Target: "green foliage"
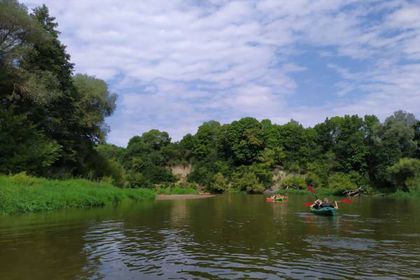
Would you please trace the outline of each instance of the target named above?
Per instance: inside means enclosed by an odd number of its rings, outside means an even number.
[[[7,110],[0,109],[0,155],[0,173],[16,173],[25,171],[32,174],[46,174],[46,169],[54,163],[59,156],[60,147],[55,141],[47,139],[35,126],[29,123],[26,116],[22,115],[16,115],[11,109]]]
[[[101,168],[105,165],[97,162],[104,159],[99,157],[94,147],[97,142],[104,141],[107,129],[103,119],[112,113],[115,107],[115,95],[109,94],[106,84],[102,81],[85,75],[77,75],[73,77],[73,65],[64,45],[58,39],[57,24],[45,5],[34,9],[33,14],[28,14],[26,7],[13,0],[0,1],[0,101],[2,105],[0,114],[1,132],[0,142],[4,143],[2,156],[7,156],[0,163],[0,171],[7,173],[14,173],[24,170],[31,174],[53,177],[60,177],[80,176],[93,179],[103,176]]]
[[[411,158],[401,158],[398,162],[387,169],[389,175],[389,179],[393,188],[395,189],[399,189],[403,191],[416,191],[420,190],[420,160]]]
[[[319,187],[323,185],[324,185],[320,176],[314,172],[307,172],[306,175],[305,179],[306,185],[311,185],[315,187]]]
[[[209,191],[214,192],[221,193],[229,189],[229,185],[228,181],[220,171],[213,176],[212,181],[209,186],[208,189]]]
[[[345,190],[350,190],[354,189],[358,187],[352,180],[352,176],[348,174],[342,173],[335,173],[330,176],[330,177],[328,181],[328,185],[329,189],[331,189],[335,195],[342,195]]]
[[[239,191],[245,191],[249,193],[261,193],[265,190],[264,186],[255,174],[251,172],[245,172],[245,170],[241,170],[241,171],[234,172],[233,175],[232,181],[233,189],[235,189]]]
[[[0,64],[6,64],[11,63],[16,59],[20,59],[22,55],[30,48],[33,43],[42,41],[45,37],[42,28],[37,21],[29,17],[25,6],[14,0],[2,0],[0,3],[0,27],[1,25],[0,34]]]
[[[306,176],[294,174],[296,175],[289,175],[284,178],[281,182],[281,187],[285,189],[305,189],[307,185],[305,177]]]
[[[77,75],[73,77],[73,83],[80,96],[75,105],[76,113],[79,117],[78,121],[86,131],[90,131],[91,139],[94,143],[100,142],[104,142],[107,131],[108,133],[108,128],[104,124],[104,119],[112,114],[115,109],[116,95],[114,94],[110,94],[106,83],[99,79],[86,75],[77,74]]]
[[[225,144],[231,157],[235,163],[239,165],[244,164],[249,164],[256,161],[265,147],[264,140],[264,136],[261,124],[257,120],[253,118],[242,118],[241,120],[232,122],[227,128],[225,138]]]
[[[192,185],[186,186],[183,187],[174,185],[169,185],[171,186],[163,186],[156,188],[156,191],[158,194],[173,195],[179,194],[177,195],[186,194],[198,194],[198,191],[196,187]]]
[[[273,170],[281,170],[291,174],[282,181],[282,187],[303,188],[308,183],[323,187],[327,185],[338,192],[346,188],[371,185],[380,188],[392,188],[406,191],[418,188],[417,163],[411,159],[420,159],[420,123],[413,114],[398,110],[382,124],[377,117],[368,115],[363,118],[356,115],[330,118],[312,128],[306,128],[294,120],[282,125],[273,124],[270,120],[259,120],[248,117],[223,125],[215,121],[204,122],[194,135],[187,134],[179,143],[172,143],[168,133],[154,129],[130,139],[126,149],[104,143],[108,129],[104,119],[115,111],[116,94],[111,94],[105,82],[88,75],[73,75],[73,65],[64,45],[59,40],[58,24],[45,5],[34,9],[30,15],[25,6],[14,0],[0,0],[0,131],[0,173],[13,173],[25,171],[29,174],[59,178],[76,176],[96,180],[103,180],[122,187],[153,187],[160,184],[172,184],[177,180],[170,170],[171,166],[178,164],[192,165],[192,171],[187,181],[204,186],[215,193],[234,189],[250,192],[259,192],[272,186]]]
[[[416,121],[418,122],[413,126],[413,128],[415,132],[414,140],[416,144],[417,148],[414,154],[414,157],[418,159],[420,159],[420,121]]]
[[[98,207],[118,203],[124,200],[131,200],[136,201],[148,199],[153,199],[155,195],[153,191],[142,189],[121,189],[105,183],[96,183],[89,181],[80,179],[76,179],[61,181],[30,177],[22,173],[14,176],[0,176],[0,213],[5,214],[13,214],[54,210],[66,208],[83,208]]]
[[[168,133],[157,130],[150,130],[150,131],[143,133],[142,136],[135,136],[131,138],[126,149],[123,154],[122,159],[122,164],[127,172],[127,179],[129,187],[153,187],[154,184],[169,182],[174,182],[176,179],[169,169],[166,165],[169,159],[166,148],[170,145],[170,138]]]

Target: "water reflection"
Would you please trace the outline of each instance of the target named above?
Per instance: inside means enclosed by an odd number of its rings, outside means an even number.
[[[413,278],[420,272],[418,267],[420,251],[419,236],[419,221],[411,219],[420,211],[419,205],[412,204],[385,206],[392,202],[369,199],[341,208],[337,217],[324,217],[311,214],[303,204],[308,198],[298,196],[289,198],[289,203],[266,203],[262,196],[238,195],[226,195],[203,200],[177,201],[160,201],[138,205],[128,205],[123,207],[85,211],[74,210],[61,213],[0,219],[0,260],[2,264],[0,271],[0,279],[45,279],[55,274],[60,279],[240,279],[248,278],[257,279],[282,278],[294,279],[311,278],[348,278],[365,279],[370,277]],[[402,202],[392,201],[396,205]]]

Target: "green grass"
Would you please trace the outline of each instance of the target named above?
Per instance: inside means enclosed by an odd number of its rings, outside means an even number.
[[[420,190],[408,192],[403,191],[399,190],[393,193],[387,194],[386,193],[386,197],[388,197],[398,199],[420,199]]]
[[[115,187],[107,183],[98,183],[81,179],[59,180],[53,180],[31,177],[24,174],[18,174],[13,176],[0,176],[0,214],[13,214],[56,210],[67,208],[84,208],[99,207],[119,203],[124,200],[140,201],[141,200],[152,199],[156,196],[153,190],[145,189],[123,189]]]
[[[197,190],[197,189],[190,187],[177,187],[174,186],[170,187],[161,187],[155,190],[159,194],[173,195],[174,194],[196,194],[200,193]]]
[[[284,190],[286,189],[281,189],[276,192],[278,194],[286,195],[287,194],[297,194],[306,195],[311,194],[308,190],[304,189],[292,189]],[[333,190],[326,188],[322,189],[322,188],[320,189],[316,189],[316,193],[318,197],[330,196],[334,196],[335,194],[334,190]]]

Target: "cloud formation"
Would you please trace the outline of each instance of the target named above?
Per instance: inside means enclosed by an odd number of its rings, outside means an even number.
[[[111,127],[109,142],[125,146],[129,138],[152,128],[167,130],[176,140],[196,129],[201,123],[212,119],[225,122],[246,116],[271,119],[278,123],[294,118],[306,125],[312,125],[328,116],[348,114],[378,114],[381,118],[398,109],[404,109],[420,115],[420,24],[418,18],[420,6],[416,1],[390,0],[355,1],[303,0],[288,1],[268,0],[228,1],[222,0],[184,1],[148,0],[139,1],[93,0],[55,1],[51,0],[26,0],[26,4],[31,7],[45,2],[58,22],[62,41],[66,44],[78,71],[105,79],[119,96],[117,113],[109,120]],[[320,86],[322,93],[314,97],[306,89],[316,87],[322,81],[327,81]],[[309,101],[318,99],[315,105]]]

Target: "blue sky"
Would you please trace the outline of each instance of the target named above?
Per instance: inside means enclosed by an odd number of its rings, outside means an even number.
[[[62,42],[66,45],[78,72],[91,74],[108,82],[111,92],[118,94],[117,110],[107,121],[111,129],[107,141],[124,147],[130,138],[153,128],[168,131],[175,141],[187,133],[194,133],[200,124],[211,119],[225,123],[250,115],[259,119],[269,118],[276,123],[284,123],[291,119],[297,120],[307,127],[322,121],[329,116],[352,114],[375,114],[382,119],[400,108],[420,116],[420,1],[388,0],[384,1],[302,0],[287,1],[273,0],[244,0],[240,1],[208,0],[197,1],[187,0],[124,0],[97,0],[47,1],[25,0],[26,4],[31,7],[44,3],[50,8],[50,13],[57,18]]]

